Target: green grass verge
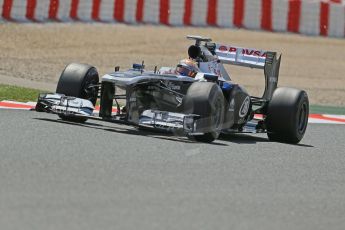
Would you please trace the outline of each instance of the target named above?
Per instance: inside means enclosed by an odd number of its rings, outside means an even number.
[[[310,113],[317,114],[328,114],[341,115],[345,115],[345,107],[327,106],[314,105],[310,105]]]
[[[15,86],[0,84],[0,101],[5,100],[12,100],[21,102],[36,101],[39,94],[39,93],[46,92],[41,90],[27,88]],[[326,106],[314,105],[310,105],[310,113],[321,114],[326,114],[345,115],[345,107]],[[99,105],[99,99],[98,101],[97,105],[98,103]]]
[[[12,100],[20,102],[37,101],[38,95],[45,91],[40,90],[27,88],[9,85],[0,84],[0,101],[5,100]]]

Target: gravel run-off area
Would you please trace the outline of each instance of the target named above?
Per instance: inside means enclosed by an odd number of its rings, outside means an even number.
[[[280,72],[279,86],[290,86],[305,89],[309,96],[311,104],[345,106],[345,39],[314,37],[285,33],[274,33],[236,29],[180,27],[154,26],[144,25],[134,26],[119,24],[85,23],[53,23],[41,24],[27,23],[23,24],[9,23],[0,23],[0,83],[12,84],[47,90],[54,91],[60,74],[64,67],[71,62],[89,63],[96,66],[101,75],[111,71],[118,65],[122,68],[128,68],[134,63],[140,63],[144,59],[147,69],[163,66],[175,66],[179,60],[187,57],[187,49],[191,42],[184,37],[190,34],[211,37],[214,41],[244,47],[276,51],[283,54]],[[234,81],[244,85],[252,95],[261,96],[264,84],[263,71],[232,66],[227,66]]]

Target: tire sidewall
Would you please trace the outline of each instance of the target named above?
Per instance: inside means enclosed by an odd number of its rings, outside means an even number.
[[[272,99],[268,106],[266,121],[268,136],[270,139],[284,142],[293,143],[298,143],[303,137],[305,133],[307,127],[309,110],[309,104],[308,97],[305,91],[299,90],[298,89],[282,87],[283,88],[277,88],[273,95]],[[304,112],[304,116],[300,117],[302,109]],[[301,120],[303,121],[301,124]]]
[[[295,128],[292,130],[290,131],[296,136],[298,140],[301,140],[305,133],[307,127],[308,121],[309,108],[309,104],[307,98],[307,94],[303,91],[299,94],[298,103],[295,109],[296,109],[295,117],[294,118],[294,122]],[[301,110],[303,110],[306,109],[305,114],[306,112],[306,117],[300,117]],[[303,125],[302,123],[303,128],[301,129],[300,127],[301,123],[301,119],[305,121]]]
[[[56,89],[56,93],[63,94],[67,96],[77,97],[80,98],[90,100],[95,107],[97,99],[98,88],[93,88],[92,96],[87,94],[86,87],[91,84],[98,84],[99,80],[99,76],[96,68],[92,66],[85,64],[75,63],[71,63],[65,67],[60,76]],[[59,117],[64,120],[68,121],[77,122],[85,122],[88,118],[84,118],[60,114]]]
[[[99,76],[96,68],[92,66],[85,64],[76,63],[72,63],[67,65],[61,74],[57,87],[56,92],[57,93],[63,94],[67,96],[72,96],[80,98],[90,100],[95,106],[97,98],[97,93],[92,97],[88,96],[85,91],[86,87],[91,84],[97,84],[99,81]]]
[[[224,97],[222,92],[218,85],[214,83],[208,82],[195,82],[188,90],[185,97],[184,106],[185,107],[184,112],[186,113],[200,115],[200,118],[196,122],[197,128],[197,132],[201,132],[206,134],[210,137],[206,139],[210,139],[212,135],[213,140],[217,138],[222,128],[224,119]]]

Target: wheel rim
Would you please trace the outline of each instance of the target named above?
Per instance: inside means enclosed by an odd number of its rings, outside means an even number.
[[[303,133],[305,129],[307,121],[307,107],[306,103],[303,103],[300,110],[299,109],[298,120],[298,129],[299,133]]]
[[[92,81],[89,82],[87,82],[84,89],[85,97],[85,99],[92,101],[96,99],[97,97],[97,92],[96,88],[98,87],[92,85],[98,84],[96,82]]]
[[[93,103],[95,103],[97,99],[98,89],[98,87],[93,85],[97,85],[98,84],[98,80],[93,77],[90,77],[90,79],[87,79],[85,82],[83,89],[84,99],[90,100]]]

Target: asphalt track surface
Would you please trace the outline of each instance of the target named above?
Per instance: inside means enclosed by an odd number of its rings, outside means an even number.
[[[140,131],[128,126],[91,121],[84,125],[77,125],[60,121],[55,115],[26,111],[0,110],[0,229],[205,229],[345,229],[345,160],[344,155],[345,125],[322,125],[310,124],[305,137],[300,145],[293,145],[269,142],[265,135],[241,135],[224,137],[213,144],[205,144],[190,142],[185,138]]]

